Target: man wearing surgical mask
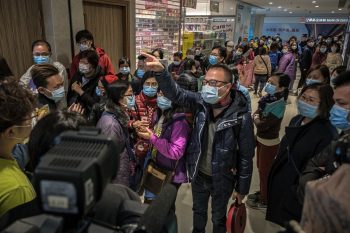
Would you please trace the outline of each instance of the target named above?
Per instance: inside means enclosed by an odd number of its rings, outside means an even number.
[[[233,76],[231,71],[226,65],[218,64],[217,59],[222,61],[225,56],[219,52],[222,48],[214,48],[211,55],[217,58],[210,58],[211,64],[204,79],[201,93],[196,93],[184,90],[177,85],[155,57],[147,55],[147,67],[155,72],[156,79],[165,97],[177,104],[193,110],[195,121],[187,150],[187,162],[188,172],[192,185],[193,207],[193,232],[205,232],[209,198],[212,197],[212,216],[213,228],[210,232],[222,233],[226,232],[226,214],[228,201],[233,194],[239,205],[249,191],[252,174],[252,167],[255,143],[252,119],[248,109],[247,101],[242,93],[233,89]],[[240,153],[237,152],[238,145]],[[238,193],[233,193],[234,189]]]
[[[63,78],[64,82],[64,88],[67,93],[68,90],[68,75],[66,71],[66,69],[61,63],[57,61],[53,62],[51,56],[51,46],[47,41],[43,40],[37,40],[32,43],[32,48],[33,60],[35,64],[50,64],[56,67],[59,71],[59,75]],[[33,64],[20,79],[20,83],[35,93],[37,93],[37,87],[34,85],[31,74],[31,71],[34,66]]]
[[[315,42],[314,41],[312,38],[308,38],[307,41],[307,46],[305,46],[303,51],[301,55],[300,61],[300,65],[301,77],[298,84],[298,88],[301,88],[305,83],[308,71],[310,68],[311,67],[313,54]]]
[[[82,30],[76,33],[75,40],[79,49],[79,53],[72,58],[72,62],[70,70],[70,77],[71,79],[78,70],[79,72],[79,54],[84,51],[89,50],[94,50],[98,55],[99,59],[99,63],[98,63],[102,70],[105,74],[116,74],[112,63],[110,58],[109,57],[102,48],[98,47],[95,46],[94,42],[94,38],[91,32],[87,30]]]
[[[211,53],[209,56],[207,61],[207,65],[206,70],[209,70],[210,67],[214,65],[221,64],[225,64],[225,59],[227,55],[227,52],[225,47],[219,46],[214,46],[212,49]]]
[[[59,71],[55,66],[48,64],[39,64],[41,65],[36,65],[32,68],[31,73],[32,78],[35,85],[37,87],[38,93],[37,97],[38,107],[41,107],[48,104],[50,111],[63,110],[66,106],[66,93],[64,89],[64,79],[60,76]]]
[[[70,81],[67,97],[67,102],[69,106],[75,103],[81,105],[85,110],[85,114],[88,116],[94,104],[100,101],[100,96],[97,95],[96,91],[96,87],[98,84],[99,78],[105,75],[102,69],[99,65],[99,57],[97,53],[93,50],[85,50],[79,54],[79,71],[74,75]]]
[[[182,52],[175,52],[173,55],[173,63],[171,63],[168,67],[168,72],[171,73],[172,77],[172,78],[176,80],[179,76],[181,74],[179,73],[181,65],[182,59]]]

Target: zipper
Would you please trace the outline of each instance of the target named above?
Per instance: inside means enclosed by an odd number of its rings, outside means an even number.
[[[201,142],[200,138],[201,139],[202,130],[203,130],[205,123],[204,121],[204,123],[200,129],[199,134],[199,140],[200,150],[199,155],[195,164],[195,168],[193,176],[192,175],[191,180],[193,179],[197,171],[197,168],[200,157],[202,152]]]

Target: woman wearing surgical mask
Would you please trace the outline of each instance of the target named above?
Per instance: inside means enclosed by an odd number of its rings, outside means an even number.
[[[97,54],[94,50],[85,50],[79,54],[80,59],[79,62],[79,71],[74,75],[70,81],[67,97],[68,106],[70,106],[74,103],[79,103],[85,110],[85,115],[88,116],[94,104],[100,102],[100,97],[97,95],[96,90],[100,77],[104,75],[104,74],[101,68],[98,64],[99,62],[99,58]]]
[[[310,85],[315,83],[330,84],[330,73],[328,67],[324,65],[320,65],[312,67],[311,67],[308,73],[305,85]]]
[[[127,110],[127,103],[129,98],[133,96],[131,85],[115,80],[108,84],[106,90],[107,101],[106,103],[105,110],[97,124],[97,128],[100,128],[103,134],[114,137],[118,145],[121,145],[121,152],[119,155],[120,160],[119,167],[116,178],[113,182],[115,183],[122,184],[126,186],[131,187],[132,184],[130,182],[132,174],[132,170],[130,168],[131,163],[135,163],[135,156],[133,152],[133,146],[130,137],[128,128],[128,124],[130,119]]]
[[[147,71],[144,76],[142,80],[142,86],[143,88],[140,94],[135,97],[135,101],[134,105],[129,113],[131,119],[129,123],[129,128],[132,130],[137,130],[141,127],[144,127],[152,129],[154,116],[158,108],[157,105],[157,100],[158,84],[156,80],[153,72]],[[137,136],[135,147],[135,153],[139,160],[141,166],[143,166],[143,162],[146,155],[150,146],[148,141],[141,138]]]
[[[172,182],[178,190],[182,183],[188,182],[185,159],[185,152],[188,139],[189,141],[190,131],[190,126],[186,119],[186,115],[183,108],[178,106],[165,97],[160,91],[157,96],[157,102],[158,108],[153,128],[139,128],[137,131],[138,136],[149,141],[151,146],[145,164],[152,159],[160,168],[170,171],[175,171],[172,180]],[[151,203],[156,196],[145,189],[145,203]]]
[[[22,143],[26,139],[29,137],[32,127],[32,115],[35,105],[35,98],[31,93],[16,82],[10,81],[4,81],[0,83],[0,188],[0,217],[1,217],[10,210],[18,206],[31,201],[36,197],[35,191],[29,180],[20,167],[13,155],[13,150],[16,144]]]
[[[300,175],[307,164],[311,159],[322,151],[337,135],[336,131],[329,121],[329,112],[333,104],[333,93],[332,89],[329,85],[317,84],[314,84],[304,87],[297,99],[297,107],[299,114],[292,119],[289,125],[285,130],[285,134],[281,141],[277,156],[274,161],[269,175],[268,188],[268,201],[266,219],[282,226],[287,221],[292,219],[300,222],[303,203],[298,201],[297,192]]]
[[[260,191],[248,196],[247,206],[248,205],[253,208],[266,208],[267,200],[267,196],[268,176],[274,159],[278,151],[279,145],[280,144],[279,133],[286,107],[286,102],[288,98],[289,91],[288,89],[290,81],[288,75],[278,73],[270,77],[264,89],[267,94],[260,99],[258,103],[258,109],[254,112],[253,117],[254,123],[257,129],[257,133],[256,137],[257,143],[257,166],[259,171],[260,185]]]
[[[289,76],[290,80],[289,90],[292,90],[294,83],[296,75],[296,67],[295,56],[291,49],[288,45],[284,45],[282,51],[283,55],[279,62],[278,69],[278,71],[277,72],[286,74]]]
[[[260,47],[259,50],[259,55],[254,57],[254,69],[255,80],[254,87],[254,96],[258,94],[261,98],[262,94],[262,90],[264,87],[269,76],[271,75],[272,69],[270,57],[266,54],[266,50],[264,47]]]
[[[325,64],[329,69],[331,73],[332,73],[335,68],[342,65],[343,63],[342,55],[341,55],[339,51],[340,51],[339,44],[334,42],[333,44],[332,42],[330,49],[331,47],[331,52],[328,53],[327,56]]]
[[[326,42],[320,42],[316,49],[316,50],[312,58],[312,62],[311,66],[313,66],[320,65],[325,63],[327,57],[328,47]]]
[[[132,81],[132,76],[130,70],[130,62],[129,58],[125,57],[124,57],[119,60],[119,71],[117,75],[120,82],[126,82],[128,83]]]

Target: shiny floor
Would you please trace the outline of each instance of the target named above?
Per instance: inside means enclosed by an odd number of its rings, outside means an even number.
[[[176,206],[176,212],[178,219],[179,233],[188,233],[192,232],[192,201],[191,188],[190,184],[183,184],[180,189],[177,197]],[[274,224],[265,220],[265,214],[266,210],[261,210],[251,209],[247,207],[247,222],[246,226],[245,233],[277,233],[281,228]],[[285,126],[287,126],[292,118],[297,114],[296,101],[296,96],[290,96],[280,132],[280,139],[284,134],[285,130]],[[258,172],[256,166],[256,158],[254,158],[254,163],[253,176],[251,184],[250,193],[252,193],[259,190],[259,179]],[[208,233],[212,232],[211,213],[210,215],[211,210],[210,201],[209,203],[208,216],[208,220],[207,224],[206,231]],[[254,96],[252,92],[250,92],[252,100],[252,107],[253,111],[257,109],[257,103],[259,99],[258,97]],[[299,80],[296,80],[294,87],[295,87]],[[233,202],[232,199],[228,206]],[[299,78],[299,75],[296,76]]]

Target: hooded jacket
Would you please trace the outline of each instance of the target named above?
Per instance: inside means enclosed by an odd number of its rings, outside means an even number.
[[[280,72],[288,75],[289,76],[291,80],[294,80],[296,75],[296,69],[295,65],[296,65],[295,61],[295,57],[293,53],[292,52],[288,52],[284,54],[283,54],[282,58],[281,58],[279,63],[278,72]]]

